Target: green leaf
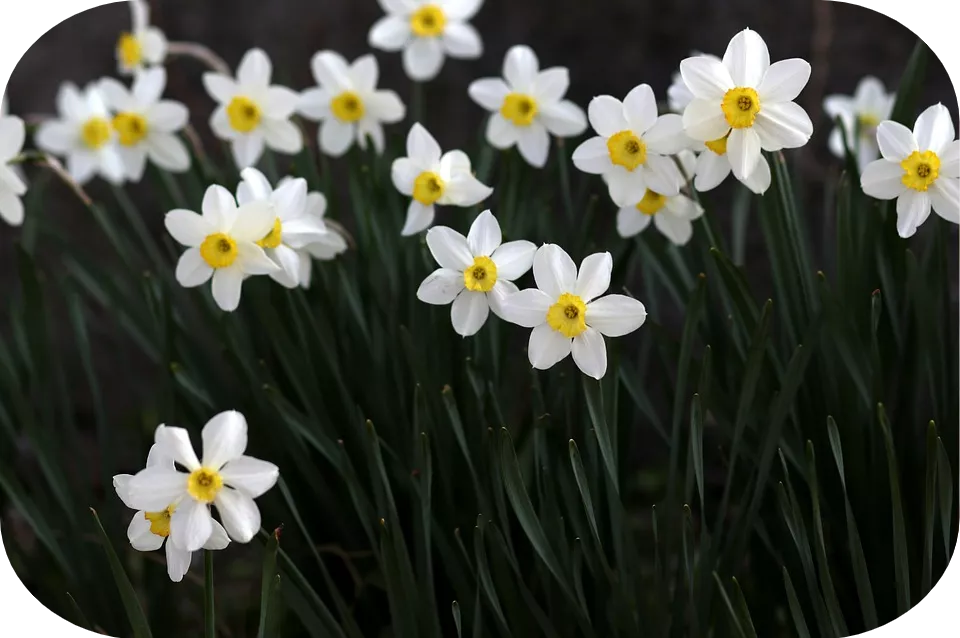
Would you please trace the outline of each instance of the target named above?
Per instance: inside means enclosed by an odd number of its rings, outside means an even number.
[[[700,398],[699,394],[695,394],[692,401],[691,414],[691,430],[690,439],[691,455],[700,501],[700,516],[706,519],[705,502],[703,458],[703,416]]]
[[[926,464],[924,502],[924,536],[922,573],[920,589],[921,599],[930,591],[931,586],[935,520],[936,516],[936,490],[938,462],[937,457],[937,430],[934,422],[930,421],[927,429],[926,442]]]
[[[890,119],[912,129],[917,112],[918,104],[924,87],[929,49],[922,39],[918,39],[900,79]]]
[[[904,615],[910,608],[910,578],[908,546],[900,489],[900,482],[895,449],[885,409],[881,403],[877,407],[879,421],[883,436],[886,450],[890,491],[892,507],[893,541],[893,553],[895,572],[897,607],[898,615]]]
[[[457,632],[458,638],[462,638],[462,630],[461,613],[459,604],[455,599],[452,603],[451,608],[452,613]]]
[[[269,638],[277,635],[277,629],[279,622],[278,613],[279,593],[275,582],[279,575],[277,571],[277,554],[279,547],[279,539],[282,527],[275,530],[269,537],[264,550],[264,556],[262,568],[260,612],[258,638]]]
[[[582,383],[590,417],[609,479],[615,493],[619,495],[619,478],[616,454],[603,407],[603,399],[602,388],[599,382],[589,378],[584,375]]]
[[[798,638],[810,638],[808,627],[804,618],[802,608],[799,601],[787,568],[783,567],[782,571],[783,575],[786,594],[787,594],[788,604]]]
[[[575,441],[571,439],[568,445],[571,465],[587,518],[594,540],[597,546],[597,551],[605,567],[609,571],[606,557],[601,540],[596,520],[594,507],[587,476],[584,470],[580,453]]]
[[[826,606],[833,628],[834,635],[843,636],[848,634],[846,623],[843,616],[830,571],[830,565],[826,550],[821,513],[819,486],[817,475],[815,451],[812,442],[808,441],[806,449],[807,457],[807,480],[810,487],[813,512],[812,522],[814,534],[815,552],[820,578],[821,588]]]
[[[93,517],[100,542],[106,554],[114,580],[120,593],[121,599],[132,629],[135,638],[150,638],[152,635],[146,618],[138,600],[136,593],[120,562],[118,557],[106,533],[103,528],[96,511],[91,508],[90,511]]]
[[[937,443],[937,453],[939,509],[942,531],[944,551],[944,555],[949,559],[951,555],[951,527],[953,516],[952,512],[953,502],[953,475],[948,456],[942,441],[939,437]]]

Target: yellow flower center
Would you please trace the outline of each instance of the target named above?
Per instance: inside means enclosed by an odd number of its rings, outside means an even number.
[[[705,147],[716,154],[723,157],[727,152],[727,146],[729,135],[729,131],[726,136],[715,140],[705,142]]]
[[[435,172],[423,172],[415,180],[413,192],[413,198],[420,203],[424,205],[432,205],[443,196],[445,189],[445,184],[441,178]]]
[[[568,293],[564,293],[559,297],[558,301],[549,308],[547,314],[547,322],[550,327],[567,337],[576,337],[586,330],[585,317],[587,307],[579,296]]]
[[[125,146],[133,146],[141,142],[146,136],[148,132],[148,125],[146,120],[141,114],[126,112],[120,112],[113,119],[112,125],[118,133],[120,143]]]
[[[138,66],[142,61],[142,48],[138,39],[132,33],[123,33],[120,38],[117,47],[118,56],[125,67],[130,67]]]
[[[733,128],[747,128],[753,126],[755,119],[760,110],[760,99],[755,89],[747,87],[737,87],[728,90],[725,94],[721,104],[722,110],[729,125]]]
[[[935,152],[929,150],[924,152],[915,151],[900,163],[903,170],[902,183],[915,191],[924,192],[938,179],[941,161]]]
[[[165,510],[158,512],[144,512],[145,519],[150,522],[150,530],[152,534],[166,538],[170,533],[170,522],[172,515],[176,508],[176,505],[170,505]]]
[[[862,113],[857,116],[858,124],[863,131],[876,128],[881,121],[879,117],[874,114],[868,113]]]
[[[223,233],[216,233],[206,237],[200,247],[200,252],[201,256],[208,265],[215,269],[228,267],[233,264],[238,255],[238,251],[236,243],[232,237]]]
[[[474,263],[463,272],[465,286],[469,291],[485,292],[489,292],[494,286],[497,280],[497,266],[489,257],[481,256],[475,258]]]
[[[607,146],[612,163],[623,167],[631,172],[646,162],[646,144],[630,130],[624,130],[613,135],[607,141]]]
[[[536,100],[532,97],[528,95],[519,93],[510,93],[505,98],[502,106],[500,112],[503,117],[518,126],[528,126],[532,123],[538,112],[538,106]]]
[[[433,5],[423,5],[410,16],[410,26],[415,35],[419,37],[436,37],[443,33],[446,23],[446,17],[443,11],[439,6]]]
[[[83,125],[81,133],[82,140],[87,147],[91,149],[96,150],[102,147],[110,140],[111,134],[110,123],[105,119],[101,117],[92,117],[86,121]]]
[[[238,96],[233,98],[226,108],[228,119],[232,128],[243,133],[248,133],[254,130],[259,124],[261,120],[262,114],[260,107],[253,101],[246,97]]]
[[[188,493],[196,500],[201,502],[210,503],[214,501],[216,496],[223,486],[223,480],[219,472],[210,468],[205,468],[201,467],[190,474],[188,478]]]
[[[662,209],[667,201],[667,197],[651,190],[647,189],[641,201],[635,207],[642,213],[650,216],[654,215]]]
[[[279,247],[282,241],[282,224],[279,218],[277,218],[272,228],[268,234],[260,240],[255,243],[263,248],[275,248]]]
[[[336,118],[344,122],[351,123],[358,121],[365,115],[365,106],[361,98],[357,93],[350,91],[344,91],[332,99],[331,104],[331,110]]]

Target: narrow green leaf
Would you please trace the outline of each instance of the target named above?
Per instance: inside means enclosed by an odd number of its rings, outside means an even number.
[[[582,462],[578,447],[572,438],[568,444],[570,460],[574,475],[581,497],[594,540],[597,545],[597,550],[602,562],[607,566],[606,557],[600,537],[595,515],[594,507],[588,480]]]
[[[740,625],[744,630],[746,638],[757,638],[757,634],[751,617],[747,603],[739,584],[736,578],[732,578],[735,606],[740,621]]]
[[[213,566],[213,551],[209,550],[203,550],[204,562],[204,634],[205,638],[216,638],[215,596]]]
[[[68,600],[69,605],[74,616],[72,620],[73,623],[87,630],[93,631],[93,628],[86,616],[72,595],[68,591],[65,594]]]
[[[924,502],[924,537],[922,575],[920,589],[921,598],[927,594],[931,588],[935,520],[936,516],[937,451],[937,430],[934,422],[930,421],[927,429],[926,444],[926,464]]]
[[[690,439],[691,455],[700,501],[700,515],[704,520],[706,517],[704,483],[703,454],[703,416],[701,403],[699,394],[695,394],[692,401],[691,414],[691,428]]]
[[[122,566],[118,557],[103,527],[95,510],[91,508],[91,512],[100,541],[106,555],[125,610],[135,638],[148,638],[152,636],[146,617],[141,607],[134,589]]]
[[[270,634],[270,628],[275,625],[276,621],[271,615],[271,610],[276,605],[273,599],[274,591],[274,580],[277,575],[277,554],[279,547],[279,538],[283,527],[279,527],[271,534],[264,549],[264,556],[262,568],[260,612],[258,638],[267,638]]]
[[[810,488],[813,512],[812,520],[814,535],[814,545],[823,596],[835,635],[844,636],[848,634],[847,627],[836,592],[830,570],[830,565],[826,550],[821,513],[819,486],[817,475],[815,451],[812,442],[808,441],[806,446],[807,460],[807,481]]]
[[[919,37],[900,79],[890,119],[909,127],[913,126],[920,97],[924,87],[929,50],[926,44]]]
[[[603,395],[600,383],[583,375],[582,383],[589,413],[607,473],[615,493],[619,495],[619,483],[618,464],[603,407]]]
[[[452,613],[457,632],[458,638],[462,638],[462,627],[460,605],[455,599],[452,603],[451,608]]]
[[[886,451],[891,499],[892,503],[893,546],[898,615],[903,615],[911,608],[908,545],[900,489],[900,482],[895,449],[885,409],[882,404],[877,404],[878,418],[884,439]]]
[[[939,512],[941,523],[944,550],[944,554],[949,561],[951,554],[951,534],[953,498],[953,475],[948,456],[942,440],[938,438],[937,443]]]
[[[788,600],[788,604],[798,638],[810,638],[808,627],[804,618],[802,608],[799,601],[793,584],[786,567],[782,570],[785,588]]]
[[[747,634],[741,623],[739,614],[730,599],[717,573],[713,571],[713,578],[720,593],[725,606],[729,614],[731,623],[737,636],[741,638],[747,638]]]

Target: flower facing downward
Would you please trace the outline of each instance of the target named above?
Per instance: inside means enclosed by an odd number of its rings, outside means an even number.
[[[265,146],[280,153],[295,154],[300,152],[303,142],[300,130],[290,119],[296,109],[299,99],[298,94],[285,87],[271,85],[272,65],[266,53],[259,49],[252,49],[245,54],[238,67],[236,79],[218,73],[208,72],[203,75],[203,82],[207,91],[219,104],[211,118],[210,125],[215,134],[222,139],[230,141],[236,164],[240,169],[255,165],[259,161]]]
[[[371,55],[362,56],[349,65],[343,57],[333,51],[322,51],[314,55],[311,64],[314,77],[319,86],[306,91],[301,95],[298,110],[305,117],[322,122],[319,133],[319,144],[324,153],[333,156],[342,156],[356,140],[361,148],[366,148],[368,136],[377,153],[382,154],[386,145],[382,124],[399,122],[405,115],[405,107],[395,92],[376,89],[379,72],[376,59]]]
[[[161,510],[152,512],[146,511],[137,511],[132,518],[127,530],[128,539],[135,550],[144,552],[158,550],[166,541],[165,548],[168,575],[173,582],[181,582],[190,566],[193,553],[180,548],[171,538],[171,522],[173,514],[179,505],[179,501],[171,503]],[[157,443],[151,447],[145,468],[158,468],[174,471],[175,467],[173,458]],[[212,520],[212,532],[202,548],[208,550],[223,550],[229,543],[229,537],[220,523]],[[132,475],[115,475],[113,479],[114,488],[123,502],[127,505],[127,488]]]
[[[802,59],[788,59],[771,64],[766,44],[756,32],[746,28],[731,40],[721,62],[710,56],[689,57],[681,62],[680,69],[683,80],[694,97],[684,110],[683,123],[688,135],[695,140],[710,142],[727,138],[725,143],[733,173],[740,181],[749,178],[760,162],[761,150],[774,151],[802,146],[810,140],[813,128],[808,114],[793,101],[806,85],[810,75],[810,65]]]
[[[426,241],[433,257],[441,267],[426,278],[417,290],[417,296],[422,302],[438,305],[452,304],[451,319],[455,331],[462,336],[472,336],[485,324],[490,308],[499,317],[504,318],[502,307],[504,299],[519,290],[512,282],[524,274],[531,268],[536,247],[529,241],[518,240],[502,244],[501,226],[488,209],[481,213],[472,224],[467,237],[447,227],[432,227],[427,233]]]
[[[417,123],[410,130],[407,140],[407,157],[398,158],[393,162],[391,172],[394,185],[401,194],[412,197],[404,226],[401,232],[403,236],[414,235],[429,227],[433,222],[435,215],[434,205],[453,205],[463,207],[473,206],[486,199],[493,191],[474,177],[469,157],[461,151],[456,150],[441,154],[440,146],[424,127]]]
[[[11,163],[21,152],[25,138],[25,124],[19,117],[3,115],[0,117],[0,219],[13,226],[18,226],[23,222],[24,208],[20,197],[26,193],[27,187],[21,175]]]
[[[895,95],[886,93],[884,86],[880,80],[869,75],[861,79],[853,96],[839,95],[831,95],[826,97],[823,104],[825,113],[833,120],[840,119],[840,125],[834,128],[829,137],[828,144],[832,153],[841,159],[845,157],[844,133],[857,160],[861,173],[871,161],[877,159],[879,152],[877,144],[877,126],[883,121],[889,119],[895,100]]]
[[[938,104],[927,108],[917,120],[913,131],[898,123],[891,121],[881,122],[877,129],[877,141],[882,158],[868,164],[861,177],[861,185],[865,194],[882,200],[897,199],[897,228],[901,238],[911,237],[930,214],[931,208],[950,223],[960,223],[960,141],[956,140],[953,122],[946,107]]]
[[[538,249],[534,257],[533,270],[537,288],[523,290],[508,297],[503,304],[504,315],[508,321],[533,329],[528,343],[528,354],[531,365],[537,369],[548,369],[572,353],[575,362],[583,373],[596,379],[602,378],[606,372],[607,360],[603,336],[618,337],[637,330],[645,321],[646,313],[643,303],[630,297],[615,294],[600,297],[609,287],[613,261],[609,253],[597,253],[584,258],[579,270],[566,252],[557,245],[547,244]]]
[[[456,58],[469,59],[479,57],[482,53],[482,44],[479,34],[468,22],[481,7],[483,0],[378,0],[387,15],[375,23],[369,32],[368,41],[371,47],[392,52],[403,50],[403,66],[406,73],[412,80],[423,81],[434,79],[441,69],[446,55]]]
[[[203,427],[203,461],[197,458],[186,430],[176,427],[158,426],[154,440],[185,472],[168,465],[147,468],[127,480],[124,501],[129,507],[148,512],[162,512],[173,502],[177,507],[170,513],[169,528],[170,541],[187,552],[197,551],[209,541],[214,531],[214,525],[209,506],[215,505],[223,525],[231,540],[242,543],[249,542],[260,528],[260,512],[253,500],[273,487],[279,476],[278,468],[273,464],[244,455],[247,443],[247,424],[243,415],[235,411],[226,411],[215,416]]]
[[[700,217],[705,212],[699,204],[682,193],[672,196],[666,196],[648,189],[642,198],[633,205],[620,207],[617,218],[617,230],[621,237],[627,238],[642,232],[652,221],[657,230],[677,246],[685,245],[692,237],[693,229],[692,222]],[[696,159],[691,151],[683,151],[677,156],[686,176],[693,176]]]
[[[161,30],[150,25],[150,11],[148,3],[143,0],[130,0],[130,4],[132,23],[131,31],[122,33],[116,47],[116,56],[118,64],[119,73],[129,75],[141,70],[145,67],[162,64],[166,56],[167,50],[167,42],[166,38]]]
[[[312,275],[312,259],[323,261],[330,261],[347,250],[348,246],[345,237],[331,225],[326,223],[324,219],[327,208],[327,199],[321,192],[311,192],[307,194],[306,207],[306,216],[324,230],[323,232],[311,236],[311,241],[298,251],[300,262],[299,285],[306,290],[310,287]]]
[[[491,112],[486,131],[487,141],[497,149],[506,149],[516,145],[522,157],[533,167],[544,167],[549,153],[550,133],[560,138],[580,135],[586,128],[585,113],[571,101],[563,99],[569,86],[569,74],[567,68],[555,67],[540,71],[538,59],[528,46],[514,46],[506,53],[503,69],[504,79],[491,78],[474,81],[468,89],[470,97],[479,105]]]
[[[259,244],[275,226],[277,213],[268,202],[252,202],[238,208],[233,196],[222,186],[213,185],[206,190],[202,205],[202,216],[190,210],[179,209],[171,211],[165,216],[165,226],[175,240],[189,249],[179,259],[176,271],[177,281],[184,287],[200,286],[212,278],[212,293],[217,305],[225,311],[234,311],[239,305],[243,280],[248,276],[274,273],[279,268],[267,255]]]

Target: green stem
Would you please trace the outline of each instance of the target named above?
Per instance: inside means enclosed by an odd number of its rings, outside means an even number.
[[[205,582],[204,611],[204,638],[215,638],[214,588],[213,573],[213,552],[209,550],[204,550]]]

